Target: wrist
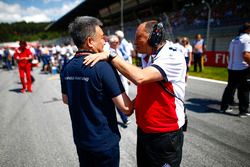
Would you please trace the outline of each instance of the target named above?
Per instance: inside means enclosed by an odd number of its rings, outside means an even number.
[[[111,62],[117,55],[117,54],[114,50],[110,50],[108,57],[108,61]]]

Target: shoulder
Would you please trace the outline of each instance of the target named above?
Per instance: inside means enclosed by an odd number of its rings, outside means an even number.
[[[124,38],[123,38],[121,42],[122,43],[125,45],[129,45],[128,41]]]
[[[246,42],[250,42],[250,35],[248,34],[242,34],[240,37],[240,39],[243,43]]]
[[[163,47],[156,57],[156,60],[159,62],[171,63],[168,59],[174,60],[175,62],[175,59],[179,59],[179,57],[183,57],[179,55],[184,55],[185,49],[182,45],[170,42],[167,42]]]
[[[15,54],[19,54],[20,52],[19,48],[16,48],[15,50]]]
[[[109,62],[103,61],[99,61],[101,62],[96,63],[94,67],[97,72],[106,74],[111,75],[113,70],[114,71],[115,71],[114,67]]]
[[[26,52],[30,52],[31,54],[31,52],[30,48],[26,48],[25,51]]]
[[[186,47],[190,50],[192,50],[192,46],[190,45],[189,45]]]
[[[182,44],[176,43],[169,43],[168,46],[169,44],[168,50],[170,51],[179,52],[183,53],[185,49],[184,46],[180,45]]]
[[[111,67],[111,64],[109,62],[105,61],[100,61],[95,64],[97,68],[98,67]]]

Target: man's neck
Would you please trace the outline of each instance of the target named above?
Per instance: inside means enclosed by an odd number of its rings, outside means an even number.
[[[91,49],[87,47],[79,47],[78,50],[89,50],[90,52]]]
[[[165,41],[163,42],[162,42],[155,48],[153,48],[153,54],[157,54],[166,43]]]

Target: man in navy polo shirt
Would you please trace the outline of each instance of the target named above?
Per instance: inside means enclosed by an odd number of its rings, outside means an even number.
[[[104,40],[104,34],[101,28],[102,24],[97,18],[86,16],[78,17],[69,25],[69,32],[75,44],[78,48],[78,52],[76,54],[65,66],[62,71],[61,76],[62,97],[65,104],[68,104],[72,123],[74,140],[78,154],[80,166],[89,167],[119,167],[119,146],[120,134],[118,129],[115,109],[115,105],[117,107],[127,115],[132,114],[133,108],[132,102],[126,94],[123,87],[118,74],[114,67],[108,62],[99,62],[93,67],[86,66],[82,64],[84,57],[88,56],[88,54],[102,52],[105,41]]]

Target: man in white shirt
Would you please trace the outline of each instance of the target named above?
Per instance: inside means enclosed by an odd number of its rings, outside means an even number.
[[[229,48],[229,52],[228,75],[228,84],[224,91],[221,104],[221,112],[225,112],[228,111],[229,104],[233,101],[234,94],[234,90],[236,89],[238,90],[239,108],[239,116],[241,117],[245,117],[250,114],[248,111],[249,105],[249,91],[250,85],[249,87],[250,73],[250,22],[244,24],[241,28],[242,32],[241,34],[231,41]]]

